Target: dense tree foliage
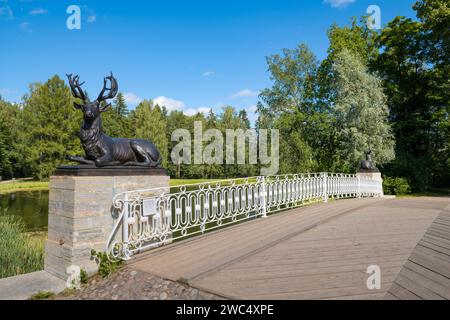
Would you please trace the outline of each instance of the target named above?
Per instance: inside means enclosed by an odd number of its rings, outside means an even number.
[[[383,79],[383,84],[388,100],[391,120],[397,142],[396,147],[396,161],[386,167],[386,172],[392,175],[406,177],[412,184],[415,189],[422,189],[433,185],[438,186],[448,185],[450,178],[450,130],[449,112],[450,108],[450,85],[449,38],[450,2],[443,0],[423,0],[416,3],[414,7],[418,13],[419,22],[402,17],[397,17],[386,26],[377,39],[378,45],[382,50],[378,58],[373,62],[373,67]]]
[[[143,100],[131,113],[131,121],[133,125],[134,132],[133,136],[137,138],[149,140],[153,142],[160,152],[163,159],[163,166],[167,166],[168,156],[168,142],[166,134],[166,121],[161,108],[159,105],[153,105],[152,101]]]
[[[364,158],[364,152],[370,150],[374,152],[378,164],[387,163],[394,159],[394,140],[388,118],[389,113],[380,79],[368,72],[367,68],[359,57],[352,54],[349,50],[343,49],[336,55],[333,70],[335,76],[334,90],[337,94],[334,104],[336,118],[338,147],[337,152],[341,160],[341,166],[347,171],[355,170],[358,166],[360,160]]]
[[[70,91],[62,79],[56,75],[43,84],[35,84],[31,85],[29,94],[24,97],[23,110],[20,115],[22,121],[19,127],[25,136],[23,138],[26,143],[19,145],[20,152],[23,156],[27,171],[39,179],[47,178],[53,171],[55,167],[61,164],[67,154],[81,154],[80,144],[76,137],[81,121],[81,114],[74,109]]]

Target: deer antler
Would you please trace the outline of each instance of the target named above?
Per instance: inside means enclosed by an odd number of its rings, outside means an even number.
[[[97,99],[98,103],[105,100],[114,98],[118,91],[118,87],[117,80],[116,80],[111,72],[110,76],[105,77],[104,79],[104,83],[103,88],[99,95]],[[107,80],[111,81],[110,82],[110,88],[107,88]],[[108,91],[108,94],[105,94],[105,91]]]
[[[77,74],[76,76],[72,78],[72,74],[66,74],[66,75],[68,78],[69,83],[72,93],[72,95],[76,98],[82,99],[82,100],[86,102],[87,100],[86,96],[85,96],[84,92],[81,87],[84,83],[83,81],[80,85],[79,81],[79,77]]]

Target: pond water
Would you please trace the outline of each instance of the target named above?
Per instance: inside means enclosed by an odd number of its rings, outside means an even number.
[[[41,231],[47,229],[48,219],[48,191],[22,191],[18,192],[5,194],[0,194],[0,215],[15,215],[21,217],[26,227],[27,231]]]

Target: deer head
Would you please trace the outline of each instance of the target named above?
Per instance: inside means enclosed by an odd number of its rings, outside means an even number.
[[[103,101],[114,98],[117,93],[118,89],[118,85],[116,80],[111,72],[110,76],[105,77],[103,87],[97,99],[91,102],[86,96],[84,92],[81,87],[85,82],[79,83],[79,76],[77,75],[72,78],[72,74],[67,74],[68,79],[71,90],[73,96],[83,101],[83,104],[79,104],[74,101],[74,108],[83,110],[84,120],[93,120],[97,118],[101,113],[105,111],[110,107],[110,103],[106,104],[102,106],[101,103]],[[110,86],[108,89],[107,85],[108,79],[110,82]]]

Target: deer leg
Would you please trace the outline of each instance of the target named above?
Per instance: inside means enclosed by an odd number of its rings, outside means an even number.
[[[133,166],[150,167],[154,167],[153,162],[152,160],[146,151],[138,144],[131,142],[131,147],[135,154],[138,161],[130,161],[123,164],[126,166]]]
[[[83,164],[91,164],[91,165],[95,164],[93,160],[89,160],[79,156],[71,156],[69,155],[65,157],[67,158],[65,159],[76,162]]]
[[[106,156],[102,156],[104,157],[97,158],[95,161],[95,165],[98,167],[115,166],[121,165],[120,161],[115,161],[110,158],[112,157]]]

